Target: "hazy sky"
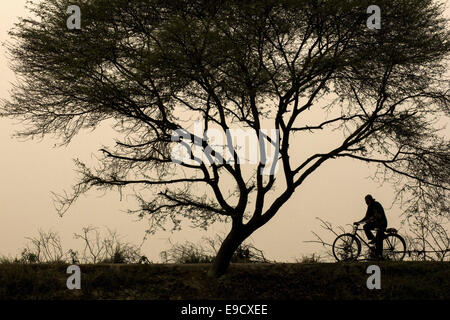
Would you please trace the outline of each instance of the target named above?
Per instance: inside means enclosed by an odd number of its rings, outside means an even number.
[[[75,138],[68,147],[54,148],[56,141],[47,136],[42,142],[32,141],[22,142],[11,137],[12,133],[21,127],[13,121],[0,118],[0,255],[17,255],[27,241],[24,237],[37,235],[38,229],[57,231],[61,236],[64,248],[78,248],[81,243],[73,238],[73,233],[81,231],[82,227],[90,225],[101,227],[105,226],[123,235],[125,240],[136,244],[140,243],[147,227],[147,221],[136,221],[136,218],[123,212],[128,208],[135,208],[135,202],[120,197],[117,192],[108,193],[102,197],[101,193],[90,192],[87,197],[81,197],[62,218],[57,215],[53,205],[51,191],[58,192],[68,190],[75,181],[73,158],[78,158],[89,164],[95,164],[95,155],[102,144],[109,145],[112,141],[112,129],[105,126],[93,132],[84,132]],[[344,225],[363,218],[366,208],[363,197],[369,192],[384,205],[390,226],[400,227],[400,209],[396,207],[390,208],[394,195],[391,187],[387,184],[382,187],[377,183],[367,178],[373,175],[375,167],[351,160],[335,160],[324,165],[300,187],[292,198],[270,222],[256,232],[251,238],[254,245],[263,250],[268,258],[284,261],[292,261],[296,258],[323,250],[320,246],[302,242],[313,239],[311,231],[322,233],[317,216],[336,225]],[[168,247],[168,242],[198,241],[202,236],[211,235],[228,230],[228,226],[217,225],[207,233],[203,231],[186,227],[180,233],[160,232],[148,239],[143,247],[143,251],[153,262],[157,259],[160,251]],[[8,40],[7,32],[19,16],[25,15],[25,0],[0,0],[0,43]],[[4,46],[0,50],[0,98],[8,98],[8,92],[11,87],[10,83],[15,81],[14,75],[9,68]]]

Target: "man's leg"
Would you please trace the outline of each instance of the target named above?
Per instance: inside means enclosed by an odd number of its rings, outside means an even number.
[[[378,258],[382,258],[384,234],[385,232],[385,228],[383,227],[379,227],[376,236],[376,255]]]
[[[364,230],[366,235],[367,239],[370,240],[370,241],[374,239],[374,235],[372,234],[371,229],[372,231],[375,227],[373,223],[366,223],[363,227]]]

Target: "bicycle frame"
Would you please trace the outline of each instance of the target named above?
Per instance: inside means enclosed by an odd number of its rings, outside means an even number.
[[[359,228],[359,225],[354,225],[352,234],[355,236],[370,249],[372,249],[375,247],[373,246],[372,246],[367,242],[359,235],[358,231],[362,231],[364,230],[363,228]]]

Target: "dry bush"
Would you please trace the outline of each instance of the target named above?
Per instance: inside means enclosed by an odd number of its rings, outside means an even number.
[[[409,216],[405,222],[409,227],[409,231],[405,238],[407,242],[407,247],[410,254],[410,259],[420,261],[450,261],[450,235],[448,231],[449,219],[444,216],[430,215],[423,215]]]
[[[82,233],[74,235],[75,239],[79,239],[83,241],[84,247],[79,260],[83,263],[142,263],[144,257],[140,252],[142,246],[137,246],[129,243],[123,242],[121,238],[116,231],[113,231],[107,228],[106,232],[103,236],[98,228],[90,226],[82,229]],[[72,253],[72,255],[78,258],[78,254]]]
[[[60,237],[57,232],[51,231],[46,232],[42,230],[38,230],[38,236],[34,237],[26,237],[30,241],[22,251],[20,258],[16,258],[11,262],[20,263],[69,263],[74,264],[83,263],[87,264],[104,263],[151,263],[145,256],[141,254],[141,248],[143,243],[139,246],[123,241],[116,231],[112,231],[109,229],[103,234],[95,227],[90,226],[82,229],[82,233],[74,235],[75,239],[79,239],[83,241],[84,246],[80,254],[78,251],[71,249],[64,251]],[[9,259],[2,259],[5,261]]]
[[[60,237],[57,232],[51,231],[46,232],[40,229],[38,230],[38,236],[34,237],[29,237],[25,238],[30,241],[22,251],[20,258],[15,260],[16,262],[27,263],[50,263],[65,262],[65,254],[62,247]]]
[[[212,263],[223,240],[222,235],[218,235],[214,238],[204,237],[202,243],[197,243],[190,242],[171,244],[171,248],[160,253],[160,257],[164,263]],[[230,262],[237,263],[257,263],[255,262],[263,263],[270,262],[264,255],[263,251],[256,248],[253,244],[246,242],[239,246],[233,256]]]

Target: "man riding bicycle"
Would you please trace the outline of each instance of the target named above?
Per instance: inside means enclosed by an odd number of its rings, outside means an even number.
[[[358,222],[354,222],[354,224],[358,224],[365,223],[363,228],[367,237],[370,241],[369,240],[369,244],[375,244],[376,248],[375,253],[378,258],[382,258],[383,243],[383,239],[384,233],[387,227],[387,221],[385,213],[383,208],[381,204],[374,199],[370,194],[365,197],[365,201],[368,206],[366,214],[364,218]],[[378,229],[377,233],[375,238],[371,231],[376,228]]]

